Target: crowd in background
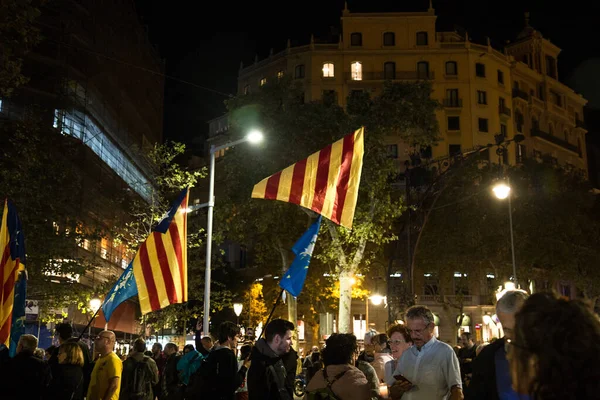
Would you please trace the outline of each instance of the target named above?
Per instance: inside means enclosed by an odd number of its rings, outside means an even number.
[[[156,342],[149,351],[143,338],[138,338],[132,344],[129,354],[122,360],[114,351],[116,339],[113,332],[106,330],[99,333],[94,340],[94,358],[85,343],[74,337],[70,324],[59,324],[56,329],[59,345],[43,350],[38,348],[38,338],[27,334],[20,337],[15,357],[9,358],[7,348],[0,349],[0,399],[99,400],[178,400],[191,399],[242,400],[293,400],[298,384],[308,399],[370,400],[387,398],[408,400],[531,399],[539,400],[600,398],[600,319],[586,304],[561,298],[549,293],[540,293],[529,296],[522,290],[512,290],[505,293],[497,302],[496,313],[502,325],[504,336],[486,345],[477,345],[468,332],[461,335],[460,345],[454,348],[434,337],[434,316],[427,307],[413,306],[407,310],[405,323],[391,326],[386,333],[369,332],[364,339],[364,348],[360,352],[356,337],[351,334],[334,334],[327,338],[322,349],[315,345],[305,357],[300,357],[292,346],[293,323],[277,318],[265,326],[264,337],[256,341],[241,342],[240,327],[231,322],[224,322],[218,328],[215,340],[209,337],[198,338],[196,345],[187,345],[180,350],[174,342],[163,346]]]

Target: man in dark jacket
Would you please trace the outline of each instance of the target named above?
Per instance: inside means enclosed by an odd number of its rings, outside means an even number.
[[[231,322],[227,321],[220,324],[218,331],[218,336],[219,344],[213,348],[198,370],[193,375],[186,391],[186,398],[194,399],[198,398],[214,400],[234,400],[236,389],[240,387],[246,374],[250,361],[246,361],[239,369],[237,359],[233,349],[237,348],[238,335],[240,334],[240,330],[238,326]]]
[[[161,374],[161,388],[162,394],[160,397],[161,400],[179,400],[183,398],[182,387],[177,369],[177,364],[181,357],[177,354],[178,350],[178,346],[174,343],[166,343],[164,350],[164,354],[166,357],[166,361],[164,369]]]
[[[527,292],[520,290],[509,290],[499,299],[496,305],[496,314],[502,325],[504,337],[486,346],[475,359],[472,364],[472,378],[465,392],[465,400],[474,400],[526,399],[525,395],[520,397],[513,391],[510,373],[505,348],[506,339],[511,339],[513,334],[515,320],[514,316],[522,306],[527,297]]]
[[[58,337],[59,345],[67,342],[73,342],[77,343],[83,353],[84,363],[82,369],[84,380],[83,384],[84,386],[84,393],[87,393],[91,375],[93,368],[90,351],[87,345],[76,337],[73,337],[73,329],[70,323],[60,323],[56,325],[55,331]],[[58,364],[58,360],[59,346],[57,346],[53,351],[48,361],[51,368]]]
[[[33,353],[37,347],[38,341],[36,336],[25,334],[20,337],[17,348],[15,357],[7,361],[2,367],[0,371],[0,397],[4,400],[21,399],[36,400],[40,400],[45,393],[47,387],[50,381],[50,371],[46,362],[34,356]]]
[[[123,368],[121,380],[120,399],[126,400],[133,397],[135,371],[137,367],[141,366],[140,363],[144,363],[144,374],[143,378],[144,384],[139,386],[144,386],[146,395],[144,400],[154,400],[153,387],[158,384],[159,380],[158,368],[155,362],[151,357],[145,356],[146,346],[144,339],[138,337],[133,344],[133,350],[127,359],[123,363]]]
[[[268,324],[265,329],[265,337],[257,341],[250,356],[251,364],[248,374],[248,391],[250,400],[293,400],[293,387],[298,355],[291,347],[292,341],[292,332],[295,328],[291,322],[281,319],[275,319]]]

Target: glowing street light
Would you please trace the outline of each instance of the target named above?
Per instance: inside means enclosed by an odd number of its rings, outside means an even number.
[[[377,306],[381,305],[385,297],[377,294],[370,297],[371,303],[376,306]]]
[[[102,304],[102,300],[97,297],[93,297],[95,298],[90,299],[89,303],[89,307],[91,311],[95,314],[100,308]]]
[[[204,301],[204,311],[202,331],[206,336],[210,331],[209,325],[210,321],[210,305],[211,283],[211,268],[212,246],[213,214],[214,204],[215,200],[214,195],[215,165],[215,154],[222,150],[245,142],[249,142],[255,144],[263,140],[264,134],[258,130],[253,129],[244,137],[238,140],[226,143],[218,146],[212,145],[210,149],[209,184],[209,192],[207,220],[206,258]]]
[[[495,185],[492,190],[497,198],[501,200],[508,199],[508,204],[509,224],[510,230],[511,250],[512,256],[513,276],[515,288],[517,284],[516,264],[515,257],[514,237],[513,230],[512,216],[511,195],[511,189],[509,181],[507,177],[506,182],[500,182]]]
[[[496,197],[501,200],[506,199],[509,195],[511,190],[510,186],[509,186],[504,183],[499,183],[493,187],[493,191]]]

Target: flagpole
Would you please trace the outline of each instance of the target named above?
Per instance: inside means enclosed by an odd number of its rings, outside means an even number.
[[[283,293],[285,289],[282,289],[279,294],[271,311],[268,317],[263,329],[262,329],[260,334],[258,338],[257,337],[257,342],[262,337],[264,330],[265,332],[266,327],[269,323],[275,310],[278,305]]]
[[[98,308],[86,326],[82,331],[77,340],[80,341],[83,336],[85,332],[90,326],[98,314],[101,308]]]

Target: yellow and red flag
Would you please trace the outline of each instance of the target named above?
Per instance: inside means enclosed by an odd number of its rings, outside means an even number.
[[[351,229],[358,196],[364,150],[364,127],[361,128],[306,158],[263,180],[254,186],[252,193],[252,198],[276,200],[293,203],[312,210],[338,224]]]
[[[0,229],[0,309],[0,343],[9,347],[11,331],[14,304],[15,300],[15,285],[18,278],[19,272],[24,270],[25,260],[25,255],[24,238],[20,221],[15,208],[11,201],[5,200]]]
[[[133,273],[137,287],[142,314],[161,309],[175,303],[187,302],[187,217],[188,189],[184,189],[179,196],[168,213],[153,231],[139,249],[133,261]]]

